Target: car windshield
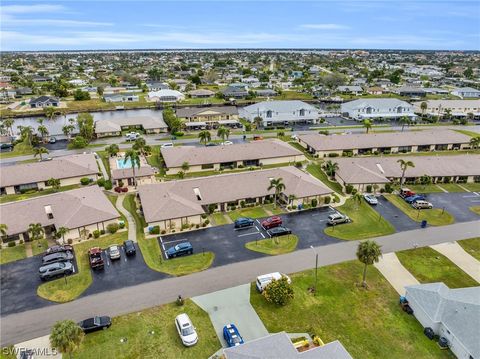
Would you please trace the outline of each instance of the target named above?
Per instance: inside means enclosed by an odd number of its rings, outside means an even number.
[[[190,335],[194,333],[194,330],[192,326],[188,326],[190,327],[182,328],[182,336],[186,336]]]

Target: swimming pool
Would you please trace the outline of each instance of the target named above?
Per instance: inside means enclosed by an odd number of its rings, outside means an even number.
[[[117,168],[120,169],[132,168],[132,164],[130,159],[129,159],[125,162],[124,163],[124,158],[121,158],[116,160],[117,164]]]

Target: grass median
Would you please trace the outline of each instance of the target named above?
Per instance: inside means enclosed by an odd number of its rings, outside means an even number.
[[[419,222],[425,220],[431,225],[437,226],[448,225],[454,223],[455,221],[454,217],[449,213],[440,208],[425,209],[417,210],[410,205],[397,195],[385,195],[386,199],[398,208],[414,221]]]
[[[351,223],[342,224],[327,227],[324,231],[327,235],[344,240],[354,240],[371,238],[395,233],[395,230],[391,223],[386,220],[367,203],[362,198],[362,201],[355,203],[352,199],[348,199],[342,206],[335,208],[340,212],[347,215],[352,221]]]
[[[467,239],[465,240],[461,240],[457,242],[464,250],[475,258],[480,261],[480,237],[476,237],[476,238]]]
[[[26,253],[25,244],[18,244],[14,247],[9,247],[0,249],[0,263],[1,265],[26,258]]]
[[[326,185],[335,192],[343,195],[342,186],[338,182],[330,180],[326,173],[321,169],[321,164],[316,163],[314,164],[312,163],[307,166],[307,171]]]
[[[271,238],[249,242],[245,244],[246,248],[252,251],[258,252],[270,255],[278,255],[288,253],[293,251],[296,249],[298,242],[298,236],[292,234]]]
[[[479,215],[480,215],[480,206],[473,206],[468,208],[470,209],[470,210],[475,213]]]
[[[268,214],[263,207],[259,206],[255,207],[253,207],[238,209],[233,211],[227,212],[227,214],[230,218],[233,222],[234,221],[239,218],[243,217],[254,218],[259,218],[268,217]]]

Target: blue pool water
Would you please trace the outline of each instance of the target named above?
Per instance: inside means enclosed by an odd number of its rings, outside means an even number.
[[[120,169],[132,168],[132,164],[130,159],[128,159],[125,163],[123,158],[116,160],[117,164],[117,168]]]

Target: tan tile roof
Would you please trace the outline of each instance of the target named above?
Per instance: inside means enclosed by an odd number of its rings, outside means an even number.
[[[45,181],[51,178],[61,179],[84,176],[91,175],[99,172],[96,160],[94,154],[79,154],[53,158],[51,161],[35,162],[1,167],[0,174],[0,186],[3,187]]]
[[[188,146],[161,148],[161,152],[167,168],[181,167],[184,162],[188,162],[191,165],[211,164],[227,162],[273,158],[296,156],[301,156],[303,153],[284,142],[279,140],[263,140],[225,146],[199,147]]]
[[[0,205],[0,213],[1,223],[8,225],[8,234],[15,234],[25,232],[31,223],[40,223],[45,226],[54,224],[57,229],[62,226],[71,229],[77,228],[100,222],[114,219],[120,216],[114,207],[98,186],[95,185],[64,192],[59,192],[54,194],[42,196],[22,201],[12,202]],[[45,206],[50,206],[54,217],[52,220],[48,218],[45,211]]]
[[[112,179],[116,180],[120,179],[133,178],[133,172],[132,168],[127,168],[123,169],[115,169],[111,171],[112,175]],[[142,166],[139,168],[135,168],[135,173],[137,178],[142,177],[153,176],[155,173],[152,167],[148,166]]]
[[[293,167],[283,167],[274,169],[253,171],[166,182],[162,183],[142,185],[138,187],[140,197],[146,221],[149,223],[169,219],[184,217],[204,213],[202,206],[214,203],[224,203],[247,198],[262,197],[269,194],[273,194],[274,190],[267,191],[271,178],[282,178],[286,187],[284,195],[294,195],[298,198],[332,193],[332,191],[311,175]],[[194,189],[198,189],[201,199],[197,199]]]

